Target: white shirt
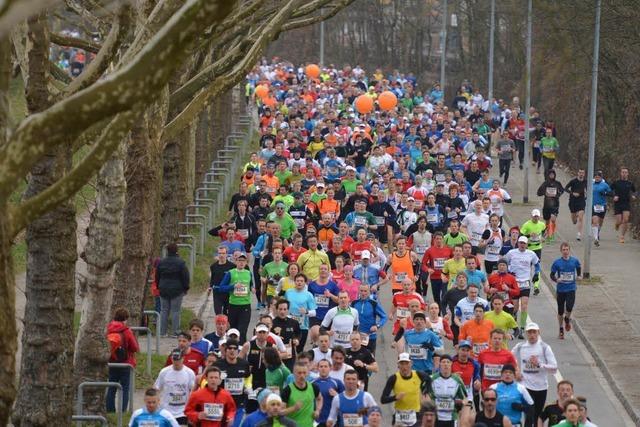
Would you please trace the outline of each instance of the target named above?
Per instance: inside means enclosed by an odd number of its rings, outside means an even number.
[[[351,366],[345,363],[343,363],[342,368],[339,370],[334,370],[333,368],[330,370],[329,377],[344,382],[344,375],[347,370],[353,370],[355,369]]]
[[[504,256],[509,266],[509,272],[513,273],[516,277],[517,282],[525,282],[531,280],[532,276],[532,269],[539,261],[537,255],[532,251],[528,249],[522,251],[519,249],[512,249]]]
[[[465,216],[462,222],[462,226],[466,228],[467,233],[466,233],[469,237],[472,246],[478,246],[482,235],[484,231],[487,227],[489,222],[489,218],[487,214],[482,213],[478,215],[474,211]]]
[[[548,389],[548,384],[547,375],[557,373],[557,361],[551,347],[540,339],[536,343],[531,344],[527,341],[519,343],[513,348],[512,352],[517,362],[522,374],[522,378],[521,382],[527,389],[539,391]],[[531,356],[537,356],[538,360],[539,366],[535,366],[529,362]]]
[[[328,419],[334,422],[337,420],[338,413],[340,405],[340,395],[335,395],[332,400],[331,407]],[[366,408],[369,408],[377,405],[374,398],[369,392],[364,392],[363,403]],[[345,396],[347,394],[341,393],[345,399],[349,400],[353,400],[357,398],[360,392],[358,389],[358,393],[352,397]]]
[[[333,307],[326,314],[322,322],[322,326],[328,329],[331,325],[331,331],[335,332],[330,336],[330,346],[333,347],[339,345],[346,349],[351,348],[350,339],[351,335],[359,324],[359,316],[358,312],[355,308],[351,307],[338,311],[338,307]]]
[[[169,412],[176,418],[183,417],[185,407],[191,391],[194,387],[196,378],[193,370],[184,365],[181,370],[177,370],[171,365],[161,369],[153,387],[161,391],[161,407]]]

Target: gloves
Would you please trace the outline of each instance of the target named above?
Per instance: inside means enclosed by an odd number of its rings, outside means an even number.
[[[539,274],[537,273],[535,273],[533,277],[533,282],[538,282],[539,278]]]
[[[426,342],[421,345],[421,346],[423,349],[427,349],[431,351],[434,351],[434,347],[433,344],[429,343],[430,342]]]
[[[511,407],[512,409],[520,412],[524,411],[524,405],[521,403],[517,402],[513,402],[511,405]]]
[[[463,407],[463,401],[460,399],[456,399],[454,402],[454,408],[456,412],[459,412]]]

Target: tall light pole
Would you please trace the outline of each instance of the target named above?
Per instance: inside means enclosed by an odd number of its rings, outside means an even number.
[[[524,153],[524,175],[523,198],[523,203],[528,203],[529,196],[529,190],[530,138],[530,113],[529,115],[531,104],[531,67],[532,23],[532,0],[528,0],[527,27],[526,54],[526,68],[525,119],[525,130]]]
[[[325,33],[325,24],[324,20],[320,20],[320,46],[319,59],[320,67],[323,67],[324,65]]]
[[[589,133],[588,159],[586,208],[583,235],[585,236],[584,247],[583,274],[584,278],[589,278],[590,274],[590,265],[592,234],[591,224],[592,218],[593,192],[594,161],[595,155],[596,129],[596,108],[598,85],[600,22],[601,12],[601,0],[596,0],[596,9],[594,37],[592,73],[590,114]]]
[[[448,0],[443,0],[443,25],[441,33],[441,53],[440,76],[440,86],[443,93],[443,100],[445,92],[445,79],[446,57],[446,47],[447,31],[448,9]]]
[[[488,83],[488,99],[491,106],[491,101],[493,97],[493,87],[494,79],[493,81],[494,59],[494,46],[495,24],[495,0],[491,0],[490,24],[489,43],[489,60]]]

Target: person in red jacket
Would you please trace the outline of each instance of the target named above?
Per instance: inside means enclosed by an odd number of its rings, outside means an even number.
[[[421,278],[425,284],[428,276],[431,280],[431,286],[434,300],[440,307],[442,315],[445,311],[445,307],[441,304],[442,298],[447,290],[447,285],[442,280],[442,270],[445,261],[452,257],[452,249],[444,244],[443,236],[441,232],[435,232],[433,238],[433,244],[425,253],[422,260],[421,269]]]
[[[508,266],[506,260],[500,259],[498,262],[498,270],[490,274],[488,278],[488,285],[486,285],[484,289],[488,300],[492,299],[494,295],[501,295],[505,303],[505,310],[512,315],[514,305],[513,300],[519,298],[520,290],[514,275],[508,272]]]
[[[110,363],[127,363],[135,368],[136,364],[135,353],[139,352],[139,345],[132,331],[127,325],[129,314],[128,310],[124,308],[116,308],[114,318],[107,326],[107,336],[111,346]],[[128,403],[130,382],[130,368],[109,367],[109,382],[119,382],[122,386],[122,410],[126,412]],[[115,412],[115,404],[116,388],[109,388],[107,394],[106,407],[108,412]],[[116,347],[123,351],[122,357],[117,358],[113,342],[114,337],[117,343]]]
[[[222,382],[221,375],[221,371],[218,367],[210,366],[205,371],[205,375],[207,382],[207,386],[194,392],[190,395],[184,411],[188,419],[193,426],[200,427],[211,427],[232,426],[236,412],[236,405],[231,393],[220,386]]]
[[[501,381],[501,371],[503,366],[507,364],[513,365],[515,358],[509,350],[503,348],[502,344],[505,337],[505,332],[500,329],[493,329],[490,335],[490,348],[481,351],[477,359],[481,366],[481,374],[482,378],[481,387],[483,391],[490,387],[493,384]]]

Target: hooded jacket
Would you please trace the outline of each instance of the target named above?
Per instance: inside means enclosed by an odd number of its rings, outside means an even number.
[[[167,257],[162,259],[157,266],[156,275],[160,296],[164,298],[174,298],[186,293],[189,289],[189,272],[185,262],[176,254],[169,254]]]
[[[107,334],[114,333],[122,333],[124,337],[125,342],[125,346],[128,355],[127,359],[124,363],[130,364],[134,367],[136,366],[136,362],[135,353],[139,352],[139,345],[132,331],[125,323],[120,321],[112,320],[107,327]]]
[[[537,190],[537,196],[544,196],[543,207],[545,209],[554,209],[559,207],[559,200],[560,196],[564,193],[564,188],[562,184],[556,180],[556,174],[554,170],[551,169],[547,171],[546,179]],[[553,178],[550,177],[553,173]]]

